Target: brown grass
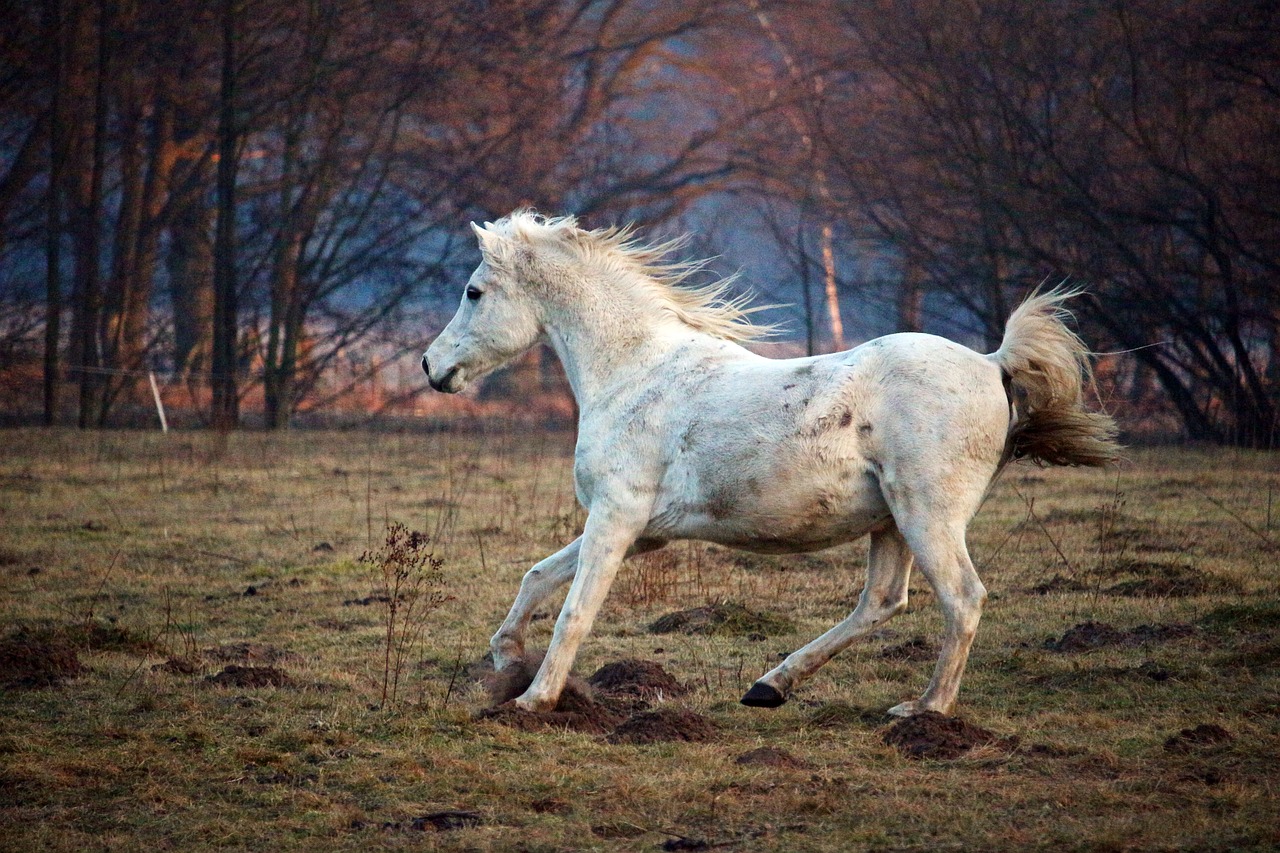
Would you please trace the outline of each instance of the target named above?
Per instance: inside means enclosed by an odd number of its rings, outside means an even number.
[[[934,598],[916,578],[908,612],[828,665],[776,712],[744,708],[735,701],[759,674],[846,614],[857,598],[865,545],[795,558],[750,556],[698,544],[673,546],[656,562],[626,568],[578,662],[582,675],[614,662],[656,662],[684,689],[641,696],[666,722],[706,720],[708,739],[611,744],[607,735],[476,718],[489,704],[478,663],[527,566],[564,543],[583,522],[571,496],[571,440],[558,434],[420,435],[309,433],[231,435],[8,431],[0,464],[0,507],[6,531],[0,562],[0,638],[25,638],[12,654],[51,678],[0,694],[0,836],[6,849],[362,849],[418,845],[477,850],[658,849],[666,842],[741,850],[954,849],[1183,850],[1272,849],[1280,845],[1275,769],[1280,758],[1280,593],[1268,496],[1280,478],[1275,457],[1234,451],[1131,451],[1132,462],[1112,472],[1011,467],[972,526],[971,549],[991,594],[956,714],[992,737],[944,758],[910,758],[884,740],[892,724],[884,710],[924,688],[940,623]],[[430,535],[447,593],[403,674],[398,707],[379,710],[385,631],[375,588],[357,558],[381,542],[388,521]],[[663,615],[729,603],[778,619],[767,630],[652,633],[647,628]],[[217,687],[208,679],[231,668],[272,670],[282,676]],[[555,615],[551,606],[533,622],[530,647],[545,646]],[[57,654],[26,654],[36,641],[56,647]]]

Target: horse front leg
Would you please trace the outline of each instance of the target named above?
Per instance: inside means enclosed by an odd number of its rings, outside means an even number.
[[[558,619],[545,657],[537,675],[524,693],[514,701],[523,709],[536,712],[550,711],[556,706],[576,657],[579,646],[590,630],[621,563],[633,545],[643,524],[637,518],[592,508],[581,541],[577,562],[578,569]]]
[[[495,671],[500,671],[521,659],[524,654],[524,638],[534,610],[560,587],[572,578],[577,569],[582,537],[578,538],[564,548],[534,565],[524,576],[519,591],[505,620],[491,639],[490,644]]]

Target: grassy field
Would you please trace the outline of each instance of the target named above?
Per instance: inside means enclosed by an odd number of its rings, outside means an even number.
[[[916,849],[1219,850],[1280,848],[1280,457],[1234,451],[1136,450],[1116,471],[1010,469],[971,528],[971,550],[991,595],[955,713],[997,736],[949,758],[917,756],[888,742],[888,706],[918,695],[928,678],[940,619],[932,595],[915,579],[911,610],[831,663],[778,711],[742,708],[736,700],[760,673],[845,615],[860,590],[865,543],[802,557],[762,557],[688,543],[628,563],[577,665],[582,675],[624,658],[655,662],[691,690],[651,705],[699,714],[714,727],[703,742],[616,743],[604,734],[518,727],[477,716],[490,702],[481,683],[487,642],[530,564],[566,542],[583,523],[571,492],[571,439],[565,435],[170,434],[6,431],[0,461],[0,848],[18,850],[170,849],[333,850],[424,846],[481,850],[912,850]],[[362,553],[379,548],[392,521],[429,535],[446,595],[403,664],[397,702],[381,702],[388,606]],[[657,635],[648,626],[671,612],[749,607],[722,624]],[[535,620],[531,645],[545,645],[552,618]]]

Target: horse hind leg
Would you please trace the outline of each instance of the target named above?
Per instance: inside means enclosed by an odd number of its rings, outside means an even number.
[[[944,617],[944,635],[940,654],[930,683],[919,699],[902,703],[888,710],[891,715],[905,717],[928,711],[949,713],[955,701],[986,597],[986,591],[973,566],[965,544],[964,524],[906,525],[906,536],[915,554],[917,564],[937,595]]]
[[[824,634],[787,657],[784,662],[757,681],[741,700],[742,704],[755,707],[777,707],[784,703],[791,691],[856,639],[883,624],[906,608],[912,553],[896,526],[891,525],[871,534],[867,578],[857,606],[851,614]]]

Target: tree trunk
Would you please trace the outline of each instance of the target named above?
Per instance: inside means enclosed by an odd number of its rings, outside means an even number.
[[[218,135],[217,197],[217,219],[214,249],[214,293],[212,347],[213,425],[220,430],[235,429],[239,424],[239,412],[237,382],[237,336],[238,316],[236,270],[236,164],[237,135],[235,124],[236,75],[236,0],[223,0],[221,12],[222,38]]]
[[[175,206],[169,225],[170,244],[167,260],[174,326],[174,365],[179,373],[189,377],[206,377],[211,369],[211,349],[213,318],[213,210],[207,205],[204,193],[192,192]]]
[[[107,113],[108,108],[106,86],[109,61],[109,5],[105,0],[97,5],[98,17],[96,29],[96,57],[93,63],[95,82],[91,108],[81,110],[76,183],[76,203],[72,218],[75,250],[75,268],[73,330],[74,348],[72,361],[79,374],[79,402],[78,425],[86,429],[97,423],[101,396],[100,343],[101,290],[100,285],[100,227]]]
[[[49,177],[47,191],[45,250],[46,260],[46,297],[43,364],[43,423],[52,427],[57,421],[59,392],[61,384],[59,355],[62,309],[61,256],[62,221],[62,170],[65,153],[63,126],[64,45],[61,0],[45,0],[44,9],[52,91],[48,128]]]

